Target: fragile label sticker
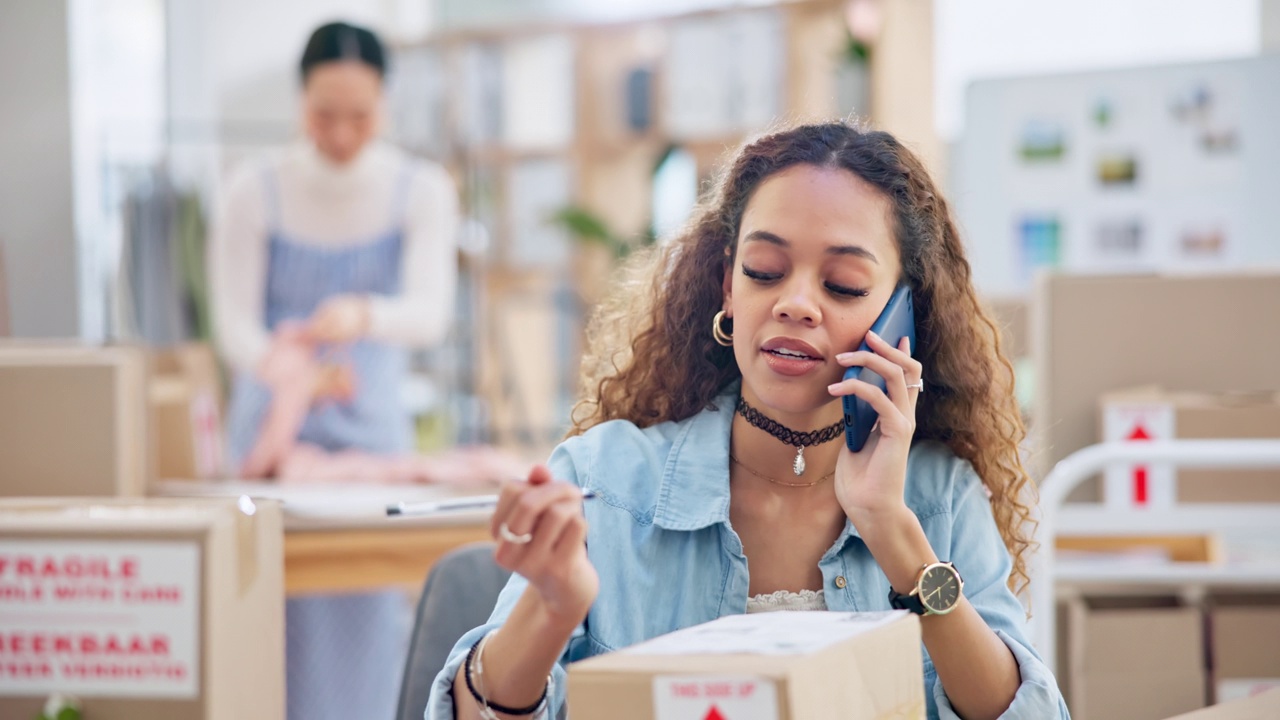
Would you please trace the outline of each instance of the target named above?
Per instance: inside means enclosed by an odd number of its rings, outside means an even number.
[[[1176,501],[1176,472],[1170,463],[1113,463],[1107,466],[1104,477],[1104,501],[1111,509],[1123,509],[1172,506]],[[1174,408],[1166,403],[1112,403],[1104,409],[1103,434],[1105,441],[1140,442],[1172,440],[1176,437]]]
[[[656,676],[653,682],[655,720],[778,720],[777,689],[772,681],[752,676]]]
[[[199,692],[200,547],[194,542],[0,540],[0,695],[43,695],[55,692],[87,696],[116,697],[195,698]]]

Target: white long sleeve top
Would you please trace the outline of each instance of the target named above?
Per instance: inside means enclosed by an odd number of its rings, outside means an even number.
[[[264,177],[275,177],[279,230],[291,241],[327,248],[349,247],[376,240],[402,222],[404,232],[401,292],[395,296],[371,296],[370,339],[417,348],[439,341],[448,331],[456,285],[456,231],[458,220],[457,194],[450,176],[439,166],[411,158],[390,144],[374,141],[350,164],[341,167],[326,160],[310,142],[299,142],[265,162],[252,163],[237,173],[229,183],[212,227],[209,260],[215,340],[222,354],[234,369],[253,372],[271,340],[264,318],[268,265],[268,245],[272,208]],[[407,160],[411,171],[400,217],[395,215]]]

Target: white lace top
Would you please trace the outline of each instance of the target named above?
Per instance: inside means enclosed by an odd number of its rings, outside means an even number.
[[[826,611],[827,607],[823,590],[816,591],[805,589],[798,593],[782,590],[769,594],[762,594],[754,596],[748,598],[746,612],[751,613],[780,611]]]

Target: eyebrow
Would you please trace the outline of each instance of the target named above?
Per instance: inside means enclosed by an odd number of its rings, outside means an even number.
[[[862,258],[878,264],[878,260],[874,254],[865,248],[857,245],[837,245],[826,248],[827,254],[842,256],[852,256]],[[756,230],[747,235],[743,242],[762,241],[781,247],[788,248],[792,245],[783,238],[773,233],[762,230]]]

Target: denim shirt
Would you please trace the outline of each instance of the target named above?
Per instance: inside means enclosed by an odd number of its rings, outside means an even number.
[[[749,583],[748,562],[740,539],[730,524],[729,441],[736,391],[719,396],[713,406],[690,418],[641,429],[626,421],[609,421],[565,441],[552,454],[549,464],[553,477],[593,489],[598,496],[583,505],[589,525],[586,551],[600,578],[600,592],[583,625],[573,634],[551,676],[550,709],[559,712],[564,708],[565,664],[622,648],[682,628],[746,611]],[[1043,720],[1070,717],[1054,678],[1027,641],[1024,608],[1006,585],[1012,565],[996,525],[981,481],[971,466],[938,442],[916,442],[910,451],[905,496],[939,558],[952,561],[965,579],[964,595],[1013,653],[1021,672],[1021,684],[1004,717]],[[888,611],[890,583],[849,521],[819,562],[828,609],[835,611]],[[452,682],[471,645],[506,619],[528,583],[515,574],[500,596],[488,623],[462,636],[434,683],[425,716],[429,720],[450,720],[453,716]],[[923,669],[929,718],[957,719],[926,651]]]

